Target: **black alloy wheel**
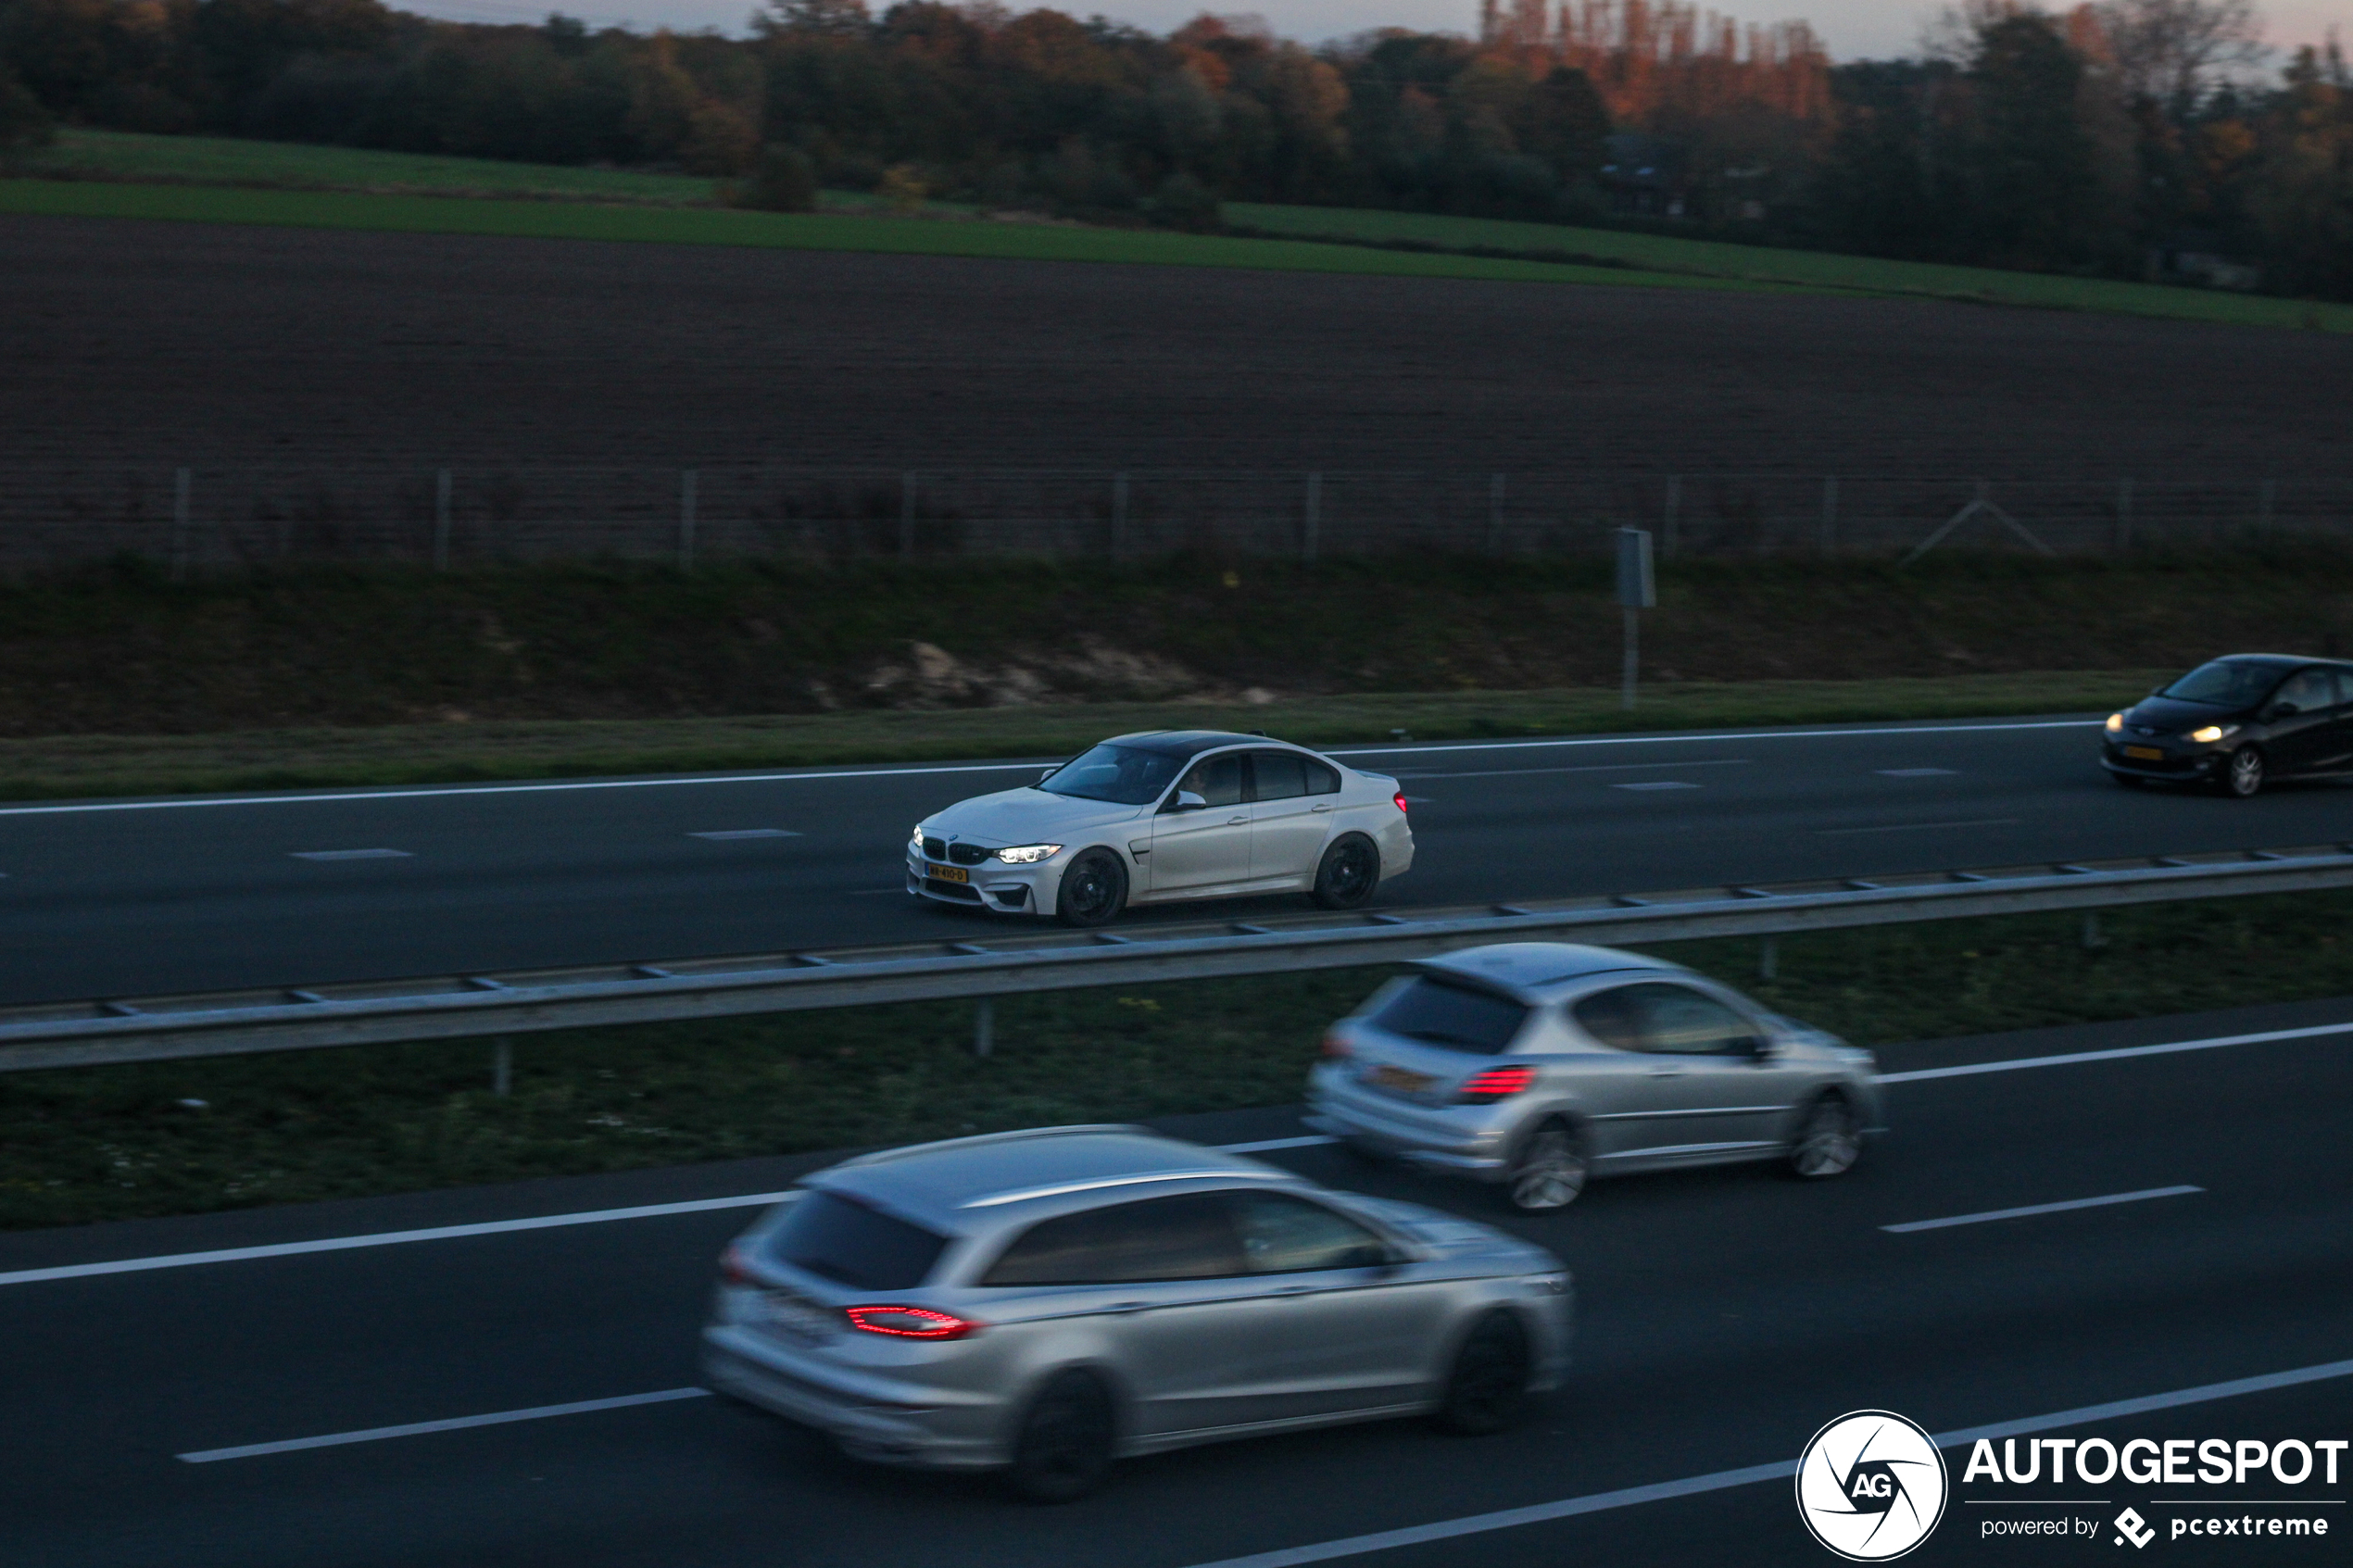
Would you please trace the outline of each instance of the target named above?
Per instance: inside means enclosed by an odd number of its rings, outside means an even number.
[[[1433,1419],[1444,1430],[1466,1436],[1485,1436],[1504,1431],[1515,1424],[1526,1409],[1532,1361],[1527,1332],[1517,1316],[1509,1310],[1495,1310],[1476,1323],[1457,1350]]]
[[[1316,872],[1312,896],[1316,903],[1325,909],[1344,909],[1359,907],[1371,897],[1379,883],[1380,862],[1378,851],[1371,840],[1360,834],[1349,834],[1339,839],[1325,851]]]
[[[1101,926],[1115,919],[1124,908],[1128,891],[1128,878],[1124,865],[1113,851],[1099,847],[1086,851],[1075,859],[1063,875],[1057,898],[1057,919],[1064,925],[1082,929]]]
[[[1116,1424],[1111,1393],[1098,1377],[1085,1371],[1068,1370],[1051,1377],[1026,1408],[1014,1436],[1006,1481],[1017,1496],[1033,1502],[1058,1503],[1076,1500],[1099,1487],[1115,1461]]]
[[[2243,799],[2255,797],[2266,783],[2266,766],[2263,755],[2256,746],[2241,746],[2230,754],[2221,773],[2220,782],[2223,792],[2232,797]]]

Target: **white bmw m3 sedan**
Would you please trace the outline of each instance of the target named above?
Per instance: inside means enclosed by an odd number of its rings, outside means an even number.
[[[1403,796],[1395,779],[1354,770],[1315,752],[1262,736],[1202,731],[1161,731],[1106,739],[1027,786],[964,800],[918,822],[907,846],[906,887],[916,897],[1057,920],[1077,928],[1106,924],[1129,905],[1261,894],[1307,893],[1327,909],[1354,909],[1370,899],[1380,884],[1409,870],[1415,851]]]

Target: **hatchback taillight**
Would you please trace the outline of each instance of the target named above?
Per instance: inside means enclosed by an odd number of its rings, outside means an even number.
[[[1465,1103],[1490,1103],[1506,1098],[1528,1089],[1536,1078],[1536,1069],[1531,1066],[1508,1066],[1487,1069],[1476,1073],[1461,1086],[1456,1098]]]
[[[1320,1048],[1321,1057],[1328,1060],[1345,1060],[1353,1056],[1353,1047],[1337,1033],[1327,1033],[1322,1037]]]
[[[928,1340],[949,1340],[969,1336],[982,1326],[979,1323],[933,1310],[903,1305],[860,1305],[843,1309],[852,1327],[862,1331],[891,1336]]]
[[[720,1263],[720,1271],[723,1278],[728,1285],[739,1286],[755,1286],[763,1283],[751,1274],[739,1249],[731,1246],[723,1254]]]

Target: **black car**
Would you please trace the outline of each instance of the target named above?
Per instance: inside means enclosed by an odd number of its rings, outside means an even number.
[[[2152,782],[2203,784],[2237,797],[2252,797],[2271,779],[2353,773],[2353,662],[2315,660],[2290,655],[2233,655],[2208,662],[2107,721],[2102,764],[2120,784],[2134,786]]]

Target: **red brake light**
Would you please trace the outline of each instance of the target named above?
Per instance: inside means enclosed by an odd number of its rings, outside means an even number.
[[[740,1286],[756,1286],[762,1283],[753,1277],[746,1266],[742,1254],[736,1247],[730,1247],[723,1254],[720,1263],[720,1271],[723,1278],[728,1285]]]
[[[874,1334],[927,1340],[948,1340],[968,1336],[983,1326],[978,1323],[925,1308],[899,1305],[861,1305],[843,1309],[852,1327]]]
[[[1408,809],[1407,798],[1401,788],[1393,795],[1393,803],[1401,813],[1406,813]]]
[[[1525,1091],[1536,1078],[1536,1069],[1531,1066],[1509,1066],[1486,1069],[1475,1074],[1462,1085],[1457,1097],[1463,1103],[1477,1103],[1497,1101]]]
[[[1343,1060],[1353,1056],[1353,1048],[1338,1034],[1327,1033],[1321,1039],[1321,1055],[1327,1060]]]

